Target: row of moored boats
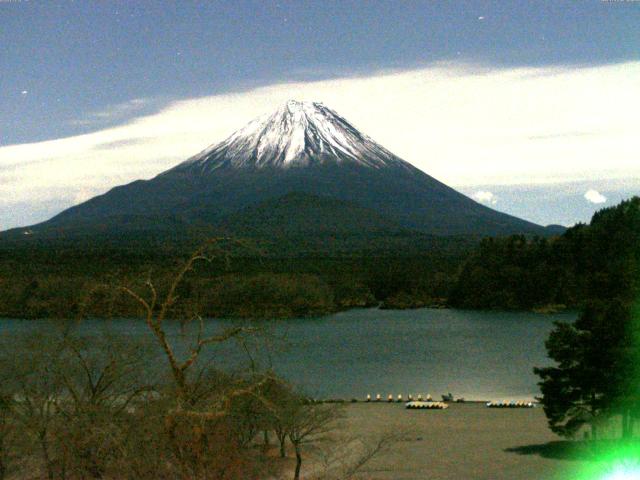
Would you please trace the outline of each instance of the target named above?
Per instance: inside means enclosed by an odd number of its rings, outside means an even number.
[[[500,402],[487,402],[486,405],[489,408],[534,408],[535,404],[533,402],[517,401],[504,401]]]
[[[386,402],[393,403],[405,403],[406,409],[444,409],[448,408],[448,403],[454,402],[461,403],[465,401],[464,398],[454,399],[452,393],[442,395],[442,401],[434,401],[429,393],[424,397],[420,394],[414,398],[410,393],[405,400],[402,394],[398,394],[395,398],[391,393],[386,398]],[[486,408],[535,408],[534,402],[518,401],[505,401],[495,402],[491,401],[486,403]],[[383,402],[382,396],[378,393],[374,398],[369,394],[366,398],[366,402]]]

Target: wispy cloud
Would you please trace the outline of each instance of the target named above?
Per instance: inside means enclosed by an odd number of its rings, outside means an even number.
[[[127,138],[122,140],[109,141],[102,143],[97,144],[92,147],[92,150],[96,151],[103,150],[108,150],[121,148],[128,147],[140,144],[145,144],[149,140],[145,138]]]
[[[338,79],[283,83],[234,93],[174,101],[149,114],[148,107],[158,108],[159,102],[152,99],[134,99],[101,112],[93,112],[84,117],[113,125],[89,134],[36,143],[0,147],[0,218],[16,204],[30,204],[38,211],[40,205],[56,203],[62,209],[87,196],[85,192],[101,193],[112,187],[141,178],[149,178],[227,136],[259,114],[269,113],[288,98],[322,101],[390,150],[443,182],[456,186],[538,183],[640,176],[635,115],[640,111],[640,90],[636,81],[640,74],[640,62],[585,68],[523,68],[498,70],[467,64],[439,64],[406,71],[391,71]],[[33,221],[13,216],[12,225]],[[532,137],[545,135],[545,141],[532,141]]]
[[[607,198],[599,192],[597,190],[589,189],[584,195],[584,197],[588,202],[596,204],[601,204],[606,202]]]
[[[103,110],[88,113],[85,117],[68,122],[72,125],[81,126],[93,126],[97,124],[101,124],[114,121],[122,120],[139,112],[151,102],[147,99],[141,98],[135,98],[125,102],[113,105]]]

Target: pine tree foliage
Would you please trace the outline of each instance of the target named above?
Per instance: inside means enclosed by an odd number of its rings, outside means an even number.
[[[640,416],[640,321],[638,306],[640,291],[640,198],[636,197],[617,206],[602,210],[595,214],[590,225],[582,229],[580,241],[585,269],[585,305],[578,319],[573,324],[557,323],[546,344],[549,356],[556,362],[556,366],[534,369],[541,378],[542,401],[551,429],[564,436],[573,436],[583,425],[590,424],[594,438],[598,436],[598,426],[617,415],[622,419],[622,436],[632,437],[634,422]]]

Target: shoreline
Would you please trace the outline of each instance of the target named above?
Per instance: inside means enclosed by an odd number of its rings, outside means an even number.
[[[399,307],[387,308],[381,303],[367,306],[354,306],[318,313],[305,314],[298,316],[284,316],[280,317],[260,316],[236,316],[216,317],[212,316],[202,317],[206,321],[238,322],[243,321],[268,322],[289,321],[298,319],[305,320],[325,318],[344,313],[363,311],[372,311],[391,312],[396,311],[400,312],[409,311],[428,310],[439,311],[443,310],[465,312],[493,313],[500,314],[532,314],[536,316],[545,317],[557,315],[579,314],[580,309],[575,307],[556,310],[547,310],[543,308],[521,309],[473,308],[466,308],[450,306],[432,305],[427,305],[412,307]],[[53,316],[47,317],[31,317],[25,316],[20,318],[16,316],[6,317],[0,315],[0,321],[5,320],[39,322],[74,322],[80,319],[76,318],[65,318]],[[91,316],[79,320],[101,320],[107,321],[130,320],[144,320],[144,317],[109,317]],[[167,317],[167,321],[179,322],[180,318]]]

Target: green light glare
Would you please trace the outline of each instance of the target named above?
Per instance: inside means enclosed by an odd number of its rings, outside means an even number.
[[[594,460],[588,463],[576,480],[640,480],[640,440],[632,438],[628,440],[619,440],[599,441],[594,443],[591,448]],[[640,301],[636,300],[633,305],[631,319],[632,355],[628,358],[633,365],[629,378],[630,385],[629,393],[632,398],[637,399],[633,402],[637,405],[638,387],[640,383],[640,343]]]
[[[624,330],[612,346],[617,354],[611,365],[614,384],[608,394],[606,409],[603,413],[598,437],[584,442],[576,442],[576,463],[566,467],[561,480],[640,480],[640,280],[640,248],[638,224],[638,209],[640,202],[634,199],[635,213],[625,210],[627,226],[632,225],[627,233],[629,237],[626,246],[619,251],[619,272],[621,281],[617,299],[612,298],[613,302],[620,301],[627,314],[619,313],[621,325],[612,324],[612,328],[623,326]],[[607,275],[615,275],[615,268]]]
[[[640,480],[640,465],[637,464],[633,465],[624,465],[624,464],[617,467],[610,473],[605,475],[601,480]]]
[[[579,473],[574,477],[568,476],[566,480],[640,480],[640,443],[636,442],[623,444],[616,442],[607,442],[599,443],[593,446],[593,460],[583,463]]]

